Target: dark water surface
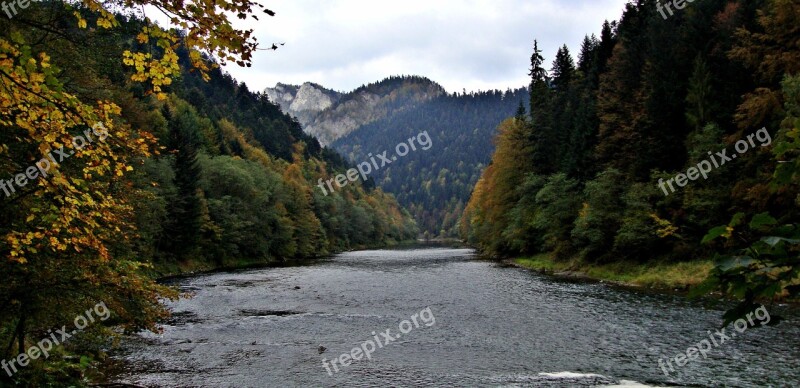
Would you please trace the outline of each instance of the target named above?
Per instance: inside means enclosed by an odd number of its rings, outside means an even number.
[[[713,349],[706,359],[695,360],[665,376],[658,363],[659,358],[673,357],[706,338],[718,326],[723,306],[709,306],[677,296],[660,295],[613,288],[602,284],[565,281],[476,259],[471,249],[423,249],[366,251],[343,254],[310,266],[211,274],[177,281],[181,289],[196,296],[170,304],[175,314],[161,335],[147,333],[128,339],[116,357],[126,362],[118,381],[156,387],[389,387],[433,386],[452,387],[484,387],[663,386],[676,385],[750,387],[800,387],[800,319],[795,311],[787,313],[779,306],[771,306],[770,314],[783,313],[790,321],[765,329],[749,329]],[[400,338],[360,360],[330,375],[322,363],[349,352],[387,329]],[[399,325],[429,306],[436,321],[428,326],[420,319],[408,333],[400,334]]]

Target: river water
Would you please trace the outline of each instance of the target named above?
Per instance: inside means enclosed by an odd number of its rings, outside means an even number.
[[[169,304],[175,315],[164,327],[163,334],[143,333],[125,340],[115,357],[125,365],[114,380],[151,387],[410,387],[415,386],[474,387],[670,386],[800,387],[800,315],[781,306],[770,306],[770,315],[781,314],[789,320],[775,327],[748,329],[732,338],[733,327],[726,330],[729,340],[718,344],[707,355],[680,367],[673,361],[667,377],[657,361],[678,355],[709,336],[718,327],[724,306],[716,302],[688,301],[684,297],[627,290],[601,284],[558,279],[478,259],[471,249],[426,248],[416,249],[349,252],[306,266],[262,269],[204,275],[175,281],[177,286],[195,296]],[[368,359],[352,348],[369,349],[365,341],[389,342],[382,334],[388,329],[395,340],[374,350]],[[361,360],[342,360],[332,369],[329,362],[348,352]]]

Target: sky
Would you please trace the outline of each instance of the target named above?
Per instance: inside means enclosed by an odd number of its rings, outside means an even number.
[[[619,20],[626,0],[408,0],[398,1],[376,0],[272,0],[260,2],[278,14],[274,17],[236,26],[252,28],[262,47],[269,47],[273,42],[286,44],[276,51],[259,51],[254,57],[252,68],[241,68],[233,64],[224,68],[237,80],[246,82],[250,90],[259,91],[278,83],[299,84],[310,81],[338,91],[350,91],[362,85],[381,80],[392,75],[416,75],[425,76],[439,83],[450,92],[516,88],[527,84],[533,41],[537,39],[549,68],[558,48],[566,43],[576,61],[583,38],[586,34],[599,34],[604,20]]]

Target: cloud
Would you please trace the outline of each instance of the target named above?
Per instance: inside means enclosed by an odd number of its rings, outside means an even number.
[[[254,29],[262,46],[286,42],[278,51],[260,51],[254,56],[253,67],[244,69],[232,64],[224,68],[238,80],[246,82],[251,90],[262,90],[279,82],[299,84],[308,80],[341,91],[349,91],[363,84],[380,80],[391,75],[423,75],[440,83],[449,91],[488,89],[504,89],[526,85],[533,40],[537,38],[547,61],[551,62],[558,47],[566,43],[576,59],[584,34],[599,33],[603,20],[615,20],[620,17],[626,0],[410,0],[400,2],[365,0],[273,0],[267,5],[278,15],[247,26]]]

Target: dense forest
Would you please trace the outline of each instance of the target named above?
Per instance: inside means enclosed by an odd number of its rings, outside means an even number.
[[[378,171],[372,176],[378,186],[396,196],[401,205],[409,209],[426,236],[453,237],[458,235],[457,224],[477,180],[489,161],[494,148],[491,137],[498,124],[515,112],[523,101],[528,101],[529,97],[526,87],[515,90],[448,94],[411,108],[399,111],[384,118],[363,126],[334,142],[332,146],[353,163],[365,160],[369,153],[379,153],[385,150],[393,150],[396,145],[425,130],[432,138],[433,148],[425,152],[413,152],[386,168]],[[376,85],[385,85],[390,79]]]
[[[0,201],[0,273],[4,274],[0,291],[0,359],[11,360],[61,325],[102,301],[110,312],[110,320],[76,333],[69,342],[14,374],[0,372],[0,386],[10,381],[29,386],[76,383],[119,333],[152,328],[166,313],[160,301],[178,294],[154,282],[155,277],[187,271],[312,258],[333,252],[412,239],[419,233],[414,220],[389,194],[352,185],[326,197],[313,188],[317,181],[347,170],[348,164],[331,150],[325,149],[261,93],[254,93],[219,70],[219,64],[234,60],[247,67],[255,46],[250,32],[234,30],[222,9],[188,13],[184,3],[156,2],[159,8],[179,21],[186,31],[165,30],[143,19],[139,11],[127,10],[124,15],[111,13],[102,2],[88,1],[80,5],[58,1],[33,2],[22,12],[0,21],[0,177],[4,183]],[[225,10],[240,12],[240,17],[269,16],[272,12],[248,1],[225,2]]]
[[[637,0],[628,4],[620,21],[603,25],[601,37],[586,36],[576,63],[566,46],[558,50],[549,71],[536,43],[531,60],[531,98],[528,110],[504,122],[498,129],[496,153],[476,187],[461,222],[461,234],[487,254],[508,257],[550,252],[555,260],[578,259],[586,263],[632,262],[649,263],[717,259],[718,265],[700,291],[719,289],[743,301],[739,311],[752,311],[753,301],[799,294],[798,184],[800,115],[800,4],[796,0],[698,1],[664,19],[654,0]]]

